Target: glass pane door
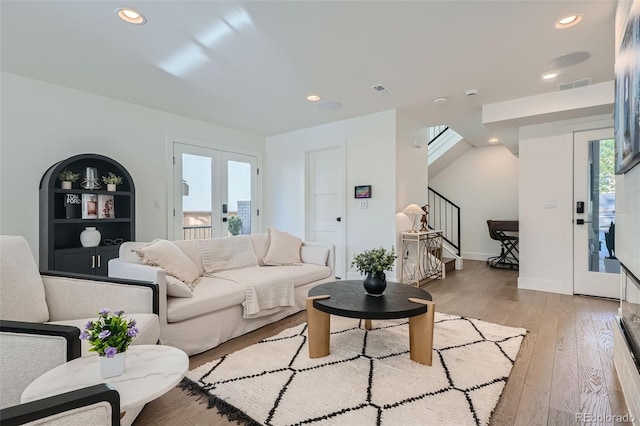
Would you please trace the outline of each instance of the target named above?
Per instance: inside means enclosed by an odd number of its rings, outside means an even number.
[[[615,257],[615,192],[613,128],[606,128],[574,132],[574,207],[574,233],[573,273],[574,293],[594,296],[615,298],[619,296],[619,262]]]
[[[255,218],[257,211],[252,201],[256,199],[257,177],[257,159],[256,157],[232,153],[222,153],[222,164],[226,171],[225,175],[226,179],[226,185],[223,189],[222,193],[222,197],[226,202],[226,214],[224,210],[225,204],[223,200],[223,222],[227,224],[227,231],[229,235],[246,235],[251,233],[254,228]]]
[[[588,270],[594,272],[620,273],[620,264],[615,255],[615,189],[614,166],[614,139],[589,141],[588,156],[588,163],[590,168],[589,179],[589,190],[587,194],[588,218],[584,221],[588,224],[589,234],[587,250],[589,254]]]
[[[183,239],[188,240],[249,234],[257,230],[257,157],[174,142],[174,210],[173,231],[174,239]]]

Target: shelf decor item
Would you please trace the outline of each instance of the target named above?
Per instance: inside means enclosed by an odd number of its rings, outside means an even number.
[[[123,180],[124,179],[120,176],[115,175],[113,172],[109,172],[107,176],[102,176],[102,182],[106,184],[107,186],[107,191],[112,191],[110,192],[116,191],[116,185],[122,184]]]
[[[97,195],[93,194],[82,194],[82,219],[97,219],[97,208],[98,202]]]
[[[114,195],[99,194],[98,197],[98,219],[111,219],[115,218],[115,214]]]
[[[95,247],[99,245],[101,240],[101,233],[94,227],[86,227],[85,230],[80,233],[80,242],[83,247]]]
[[[60,173],[58,177],[61,182],[61,188],[64,189],[72,189],[72,184],[78,180],[80,176],[80,174],[79,173],[75,173],[67,169],[65,169]]]
[[[136,326],[136,320],[128,320],[123,316],[124,310],[116,311],[112,314],[109,309],[104,308],[100,310],[98,319],[87,323],[80,336],[81,339],[88,340],[90,346],[89,351],[98,353],[99,357],[100,373],[103,378],[115,377],[123,374],[125,369],[126,351],[133,340],[139,332]]]
[[[85,172],[85,177],[81,184],[82,188],[91,190],[100,189],[101,187],[98,181],[97,172],[97,168],[93,167],[86,167]]]
[[[81,214],[81,206],[82,202],[80,194],[74,193],[64,193],[65,219],[71,219],[80,218]]]
[[[376,249],[367,250],[354,256],[351,266],[356,268],[361,274],[366,274],[363,284],[367,295],[380,296],[383,294],[387,284],[385,272],[393,269],[397,257],[393,245],[388,253],[385,248],[381,247]]]
[[[413,215],[413,220],[412,229],[405,232],[409,232],[414,233],[418,232],[415,228],[416,223],[416,219],[418,215],[422,216],[426,214],[424,210],[419,205],[415,204],[410,204],[402,210],[402,213],[404,213],[408,215]]]

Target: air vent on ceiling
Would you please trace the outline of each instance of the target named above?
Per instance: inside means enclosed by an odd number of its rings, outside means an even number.
[[[371,90],[372,89],[377,92],[383,94],[388,94],[392,93],[383,85],[382,84],[378,84],[371,86]]]
[[[583,78],[585,79],[576,80],[568,82],[562,83],[557,84],[557,87],[558,91],[571,89],[581,87],[587,86],[591,84],[592,80],[591,78]]]

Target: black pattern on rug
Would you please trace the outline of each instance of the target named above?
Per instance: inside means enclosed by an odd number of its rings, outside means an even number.
[[[206,400],[209,408],[215,408],[231,420],[248,425],[282,426],[286,425],[331,424],[385,425],[454,424],[487,425],[505,385],[526,331],[468,318],[436,313],[433,367],[421,365],[409,360],[408,321],[375,321],[373,330],[366,330],[362,321],[331,316],[331,354],[323,358],[310,359],[308,355],[306,323],[287,329],[275,336],[206,364],[188,373],[180,387]]]

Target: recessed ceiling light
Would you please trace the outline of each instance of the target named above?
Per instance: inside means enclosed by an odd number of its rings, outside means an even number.
[[[563,28],[567,28],[576,25],[581,22],[582,18],[582,15],[575,14],[571,14],[563,17],[556,21],[556,28],[562,29]]]
[[[309,101],[314,102],[318,101],[320,100],[320,96],[313,94],[312,95],[308,95],[306,99]]]
[[[550,80],[556,78],[559,74],[558,72],[552,71],[554,72],[549,72],[542,74],[542,79],[545,80]]]
[[[120,8],[116,10],[117,15],[124,21],[132,24],[141,25],[146,23],[146,18],[136,10],[129,8]]]
[[[499,142],[499,139],[494,137],[491,138],[487,140],[489,141],[487,142],[491,143],[495,143]]]
[[[434,99],[433,100],[432,102],[436,104],[442,104],[447,102],[449,100],[445,97],[438,97]]]

